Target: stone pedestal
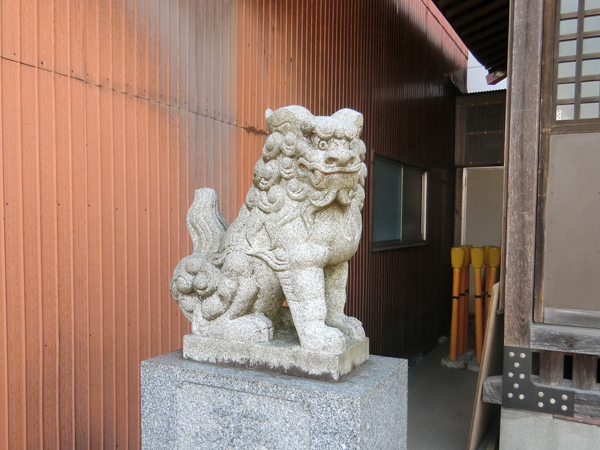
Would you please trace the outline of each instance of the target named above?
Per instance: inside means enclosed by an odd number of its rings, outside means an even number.
[[[277,333],[271,341],[263,343],[246,343],[189,334],[183,337],[183,352],[184,358],[202,362],[216,363],[222,365],[248,368],[329,381],[339,381],[369,359],[369,339],[360,340],[346,339],[346,350],[338,355],[332,355],[307,351],[302,348],[297,334],[293,331],[287,334]]]
[[[141,362],[142,448],[147,450],[170,449],[242,449],[246,450],[307,449],[319,450],[332,449],[406,449],[407,409],[407,361],[399,359],[371,356],[368,361],[340,382],[328,382],[186,360],[180,350]]]

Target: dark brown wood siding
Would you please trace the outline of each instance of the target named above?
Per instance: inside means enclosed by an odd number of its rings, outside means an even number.
[[[504,146],[506,103],[506,90],[471,94],[458,97],[456,101],[456,167],[462,167],[502,166],[504,162]]]

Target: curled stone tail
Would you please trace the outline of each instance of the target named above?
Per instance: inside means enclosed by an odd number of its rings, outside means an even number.
[[[218,251],[221,238],[228,227],[227,222],[220,213],[217,193],[213,189],[207,188],[203,188],[195,191],[195,199],[188,212],[187,217],[187,225],[192,241],[195,254],[209,255]]]

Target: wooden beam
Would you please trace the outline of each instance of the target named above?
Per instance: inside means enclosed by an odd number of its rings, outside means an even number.
[[[483,0],[466,0],[466,1],[450,8],[447,8],[444,14],[448,20],[449,19],[457,15],[472,8],[473,7],[483,3]]]
[[[455,3],[457,3],[457,0],[439,0],[436,2],[439,9],[443,12],[443,9],[447,9],[446,7]]]
[[[489,47],[483,50],[478,51],[473,53],[480,63],[484,64],[486,67],[490,67],[492,62],[497,59],[506,61],[508,58],[508,40],[503,42],[499,42],[495,45]]]
[[[505,168],[507,179],[505,190],[505,211],[506,221],[503,232],[503,256],[501,289],[505,310],[505,346],[530,348],[530,334],[533,306],[535,231],[537,196],[537,174],[541,76],[542,25],[543,11],[541,1],[521,0],[512,0],[510,23],[509,70],[510,83],[507,98],[508,115],[505,145]]]
[[[479,39],[472,45],[468,47],[472,52],[481,49],[488,47],[497,42],[502,41],[505,43],[505,46],[508,46],[508,27],[502,31],[497,33],[486,39]]]
[[[549,324],[573,326],[588,328],[600,328],[600,312],[594,311],[571,310],[552,308],[544,308],[544,323]]]
[[[573,388],[570,380],[565,380],[561,390],[572,393],[574,397],[575,418],[580,417],[600,418],[600,391],[597,387],[593,390],[582,390]],[[487,378],[484,382],[484,387],[482,397],[485,402],[495,404],[501,404],[502,400],[502,376],[493,376]],[[541,384],[538,377],[533,375],[531,379],[534,384]]]
[[[508,0],[496,0],[483,7],[478,8],[455,21],[454,20],[452,24],[455,29],[459,29],[463,25],[473,22],[475,19],[479,19],[481,17],[486,17],[490,13],[500,8],[507,9],[509,8]]]
[[[463,40],[469,48],[484,38],[488,36],[493,35],[500,33],[506,33],[507,37],[509,28],[508,25],[508,21],[499,21],[495,25],[487,27],[476,34],[469,36],[465,37]]]
[[[495,72],[503,72],[507,73],[507,62],[501,62],[488,69],[488,72],[492,73]]]
[[[496,53],[488,56],[484,61],[479,61],[490,71],[489,67],[493,67],[502,63],[505,64],[507,63],[507,55],[504,54],[504,52],[498,52]]]
[[[600,329],[578,328],[574,327],[543,324],[531,324],[530,328],[531,344],[532,349],[556,351],[571,353],[579,353],[593,355],[600,355]],[[516,333],[511,330],[511,334]]]
[[[464,29],[460,29],[456,26],[455,29],[461,38],[468,36],[476,31],[493,24],[509,16],[510,8],[504,8],[494,14],[490,15],[485,18],[481,20],[477,21],[470,26]]]
[[[474,55],[478,55],[483,59],[487,59],[497,54],[500,55],[497,57],[503,56],[507,59],[508,53],[507,49],[508,45],[508,39],[507,39],[477,50],[471,49]]]
[[[486,76],[486,81],[488,85],[494,85],[502,81],[503,80],[507,78],[506,72],[489,72]]]

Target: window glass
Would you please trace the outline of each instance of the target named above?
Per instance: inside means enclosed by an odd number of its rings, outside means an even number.
[[[562,14],[576,12],[578,11],[578,5],[579,1],[577,0],[561,0],[560,7],[560,13]]]
[[[592,60],[587,60],[583,61],[582,66],[582,74],[583,76],[592,75],[596,75],[600,74],[600,59],[590,59]],[[560,69],[559,67],[559,71],[560,73]]]
[[[600,37],[594,37],[592,38],[587,38],[583,39],[583,54],[598,53],[600,53]]]
[[[377,155],[374,160],[373,177],[373,244],[383,243],[387,245],[419,243],[424,241],[424,226],[425,220],[424,201],[426,193],[425,181],[427,176],[424,171]]]
[[[577,33],[577,19],[568,19],[566,20],[561,20],[560,23],[560,35],[574,34]]]
[[[373,242],[380,242],[401,239],[401,204],[402,182],[402,166],[387,162],[381,158],[376,158],[374,162],[374,193],[373,216]]]
[[[563,41],[559,43],[559,56],[571,56],[576,54],[576,47],[577,41],[575,40],[570,40],[568,41]]]
[[[589,82],[585,82],[581,83],[581,97],[595,97],[600,96],[600,81],[591,81]]]
[[[574,105],[558,105],[556,109],[556,119],[557,121],[566,120],[573,120],[574,118]]]
[[[599,118],[599,103],[582,103],[580,106],[580,119],[594,119]]]
[[[600,0],[586,0],[585,3],[585,10],[600,9]]]
[[[563,62],[558,64],[558,78],[562,78],[573,77],[575,76],[576,64],[575,62]]]
[[[600,0],[559,0],[558,5],[558,32],[554,46],[559,60],[555,62],[554,85],[555,94],[554,101],[555,121],[570,121],[599,119],[597,101],[600,96],[600,43]]]
[[[559,84],[557,90],[557,99],[573,99],[575,96],[575,84],[573,83],[569,83],[565,84]]]
[[[596,31],[600,31],[600,15],[596,16],[585,17],[584,22],[584,32]]]
[[[423,172],[410,169],[405,167],[403,176],[404,180],[403,199],[402,228],[402,242],[409,242],[421,241],[423,239],[422,232],[422,214],[423,192]]]

